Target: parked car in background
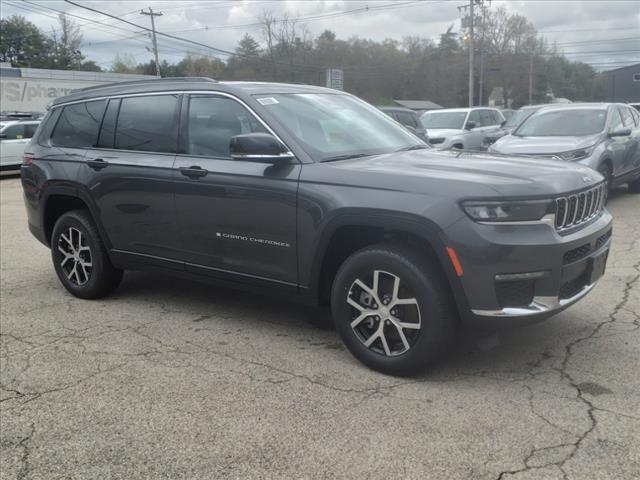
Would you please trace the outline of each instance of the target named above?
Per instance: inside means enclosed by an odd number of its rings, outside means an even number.
[[[514,114],[515,114],[516,110],[512,109],[500,109],[500,111],[507,122]]]
[[[10,121],[6,122],[0,122],[0,171],[19,169],[25,148],[29,141],[33,136],[41,121]]]
[[[502,114],[498,109],[481,107],[479,108],[468,108],[446,109],[427,112],[420,117],[421,122],[427,130],[430,144],[438,149],[450,149],[481,150],[483,146],[483,139],[488,133],[498,130],[505,120]]]
[[[631,191],[640,193],[640,113],[628,105],[604,103],[579,104],[548,106],[529,117],[510,135],[501,138],[490,147],[489,151],[506,154],[531,155],[577,162],[588,166],[601,173],[607,181],[609,188],[628,183]]]
[[[335,325],[347,348],[367,366],[387,373],[407,374],[423,368],[448,348],[459,317],[480,327],[545,319],[587,296],[604,273],[609,249],[612,218],[603,203],[604,179],[587,167],[561,162],[517,161],[484,154],[436,151],[378,110],[352,95],[314,86],[167,78],[93,87],[56,99],[25,153],[21,176],[30,231],[51,250],[53,266],[63,286],[77,298],[101,298],[117,288],[125,269],[149,269],[297,299],[316,305],[331,305]],[[557,205],[576,193],[590,199],[589,208],[572,214],[570,223],[556,215]]]
[[[547,105],[532,105],[530,106],[523,106],[507,119],[499,129],[487,133],[483,140],[483,146],[487,148],[500,138],[511,133],[525,120],[534,113]]]
[[[410,131],[415,134],[424,141],[427,141],[427,132],[421,122],[417,113],[411,109],[399,107],[380,106],[379,109],[386,114],[398,122]]]

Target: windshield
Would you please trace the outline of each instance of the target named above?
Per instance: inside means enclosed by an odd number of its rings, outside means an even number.
[[[516,131],[513,135],[520,136],[586,136],[595,134],[604,131],[607,113],[605,109],[574,109],[572,110],[565,110],[541,112],[528,118]]]
[[[257,101],[271,112],[303,146],[306,152],[317,161],[326,161],[352,157],[388,153],[417,146],[428,148],[425,143],[376,108],[352,96],[342,94],[306,93],[304,94],[281,94],[256,96]]]
[[[504,125],[504,128],[514,128],[518,127],[521,123],[538,110],[534,108],[529,108],[527,109],[520,109],[513,114],[506,122]]]
[[[423,115],[420,120],[426,129],[462,129],[467,112],[428,112]]]

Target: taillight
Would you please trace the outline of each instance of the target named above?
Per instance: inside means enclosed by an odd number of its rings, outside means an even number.
[[[34,159],[34,155],[30,153],[24,153],[23,156],[22,166],[30,166],[32,163]]]

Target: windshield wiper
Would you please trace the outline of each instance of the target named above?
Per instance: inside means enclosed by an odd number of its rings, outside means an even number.
[[[397,150],[395,151],[397,152],[408,151],[426,149],[428,149],[433,148],[427,145],[423,145],[417,144],[419,145],[413,145],[408,147],[404,147]]]
[[[321,162],[329,162],[343,160],[359,158],[364,157],[371,156],[372,154],[357,153],[355,154],[347,154],[330,157],[321,160]]]

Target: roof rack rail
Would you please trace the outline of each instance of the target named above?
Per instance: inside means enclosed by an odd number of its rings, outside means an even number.
[[[115,86],[134,85],[147,83],[166,82],[207,82],[218,83],[217,80],[207,77],[167,77],[163,78],[151,78],[119,82],[115,82],[87,87],[77,90],[82,92]]]

